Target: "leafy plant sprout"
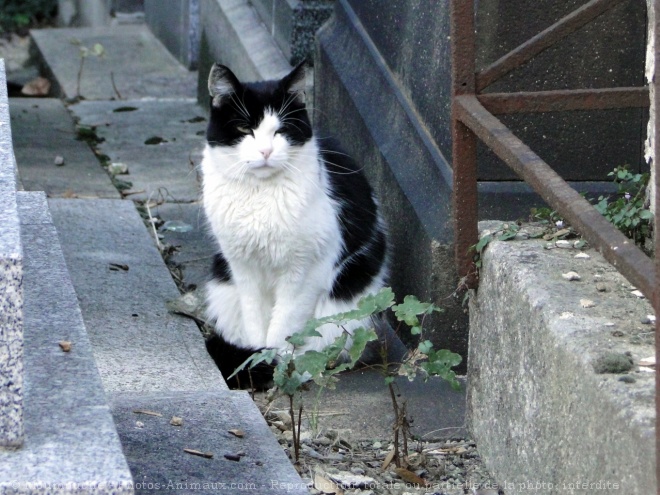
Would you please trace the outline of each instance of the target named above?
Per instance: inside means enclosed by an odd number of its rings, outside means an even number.
[[[80,60],[76,83],[76,98],[81,98],[80,87],[81,89],[81,82],[85,61],[88,57],[93,56],[99,58],[103,58],[105,55],[105,49],[101,43],[95,43],[91,49],[82,44],[80,40],[72,38],[71,43],[79,47]]]
[[[599,196],[595,208],[619,229],[623,233],[649,254],[646,245],[646,241],[651,235],[653,214],[646,206],[646,189],[649,179],[649,173],[632,173],[626,165],[615,168],[609,175],[617,185],[617,192],[610,196]]]
[[[261,363],[274,364],[273,382],[275,386],[271,397],[288,396],[294,451],[294,462],[299,463],[301,421],[303,408],[302,391],[310,381],[322,388],[333,388],[337,382],[339,373],[353,368],[358,364],[368,342],[378,339],[374,330],[361,327],[350,333],[344,328],[348,322],[372,318],[391,308],[398,323],[397,333],[404,324],[408,326],[412,335],[419,336],[420,342],[417,348],[408,353],[401,363],[388,363],[386,349],[382,350],[383,363],[375,366],[383,376],[389,392],[395,417],[393,428],[394,442],[394,462],[399,468],[408,456],[407,438],[409,429],[405,403],[399,404],[395,387],[395,377],[402,374],[412,381],[419,375],[426,381],[430,376],[438,376],[446,380],[456,389],[460,389],[460,385],[452,368],[461,363],[461,356],[446,350],[435,351],[430,340],[423,340],[423,324],[426,316],[441,309],[430,303],[421,303],[415,296],[406,296],[401,304],[396,305],[392,288],[385,288],[376,294],[367,296],[361,300],[355,310],[308,321],[303,330],[286,338],[289,347],[285,353],[274,349],[265,349],[254,354],[236,369],[233,376],[245,367],[252,368]],[[343,328],[342,334],[333,342],[319,351],[309,350],[302,352],[307,339],[321,337],[317,329],[326,324],[338,325]]]

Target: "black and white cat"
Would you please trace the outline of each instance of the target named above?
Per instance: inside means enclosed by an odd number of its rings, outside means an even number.
[[[285,339],[302,328],[309,318],[326,316],[353,309],[360,298],[383,288],[388,275],[388,257],[385,227],[371,188],[359,167],[331,141],[315,138],[304,102],[305,68],[302,64],[281,80],[242,84],[226,66],[213,65],[208,81],[211,103],[207,140],[202,163],[204,211],[219,248],[214,260],[212,278],[207,285],[207,316],[214,324],[216,334],[206,345],[226,378],[254,351],[263,348],[276,348],[286,353],[289,346]],[[298,350],[321,349],[341,334],[342,328],[331,324],[318,329],[323,337],[309,338],[305,347]],[[389,335],[382,338],[401,355],[403,351],[401,342]],[[374,326],[374,322],[355,322],[344,327],[350,332],[359,326]],[[382,319],[376,326],[387,327]]]

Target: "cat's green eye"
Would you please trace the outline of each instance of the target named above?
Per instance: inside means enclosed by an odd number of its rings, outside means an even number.
[[[238,132],[248,135],[254,134],[253,133],[252,129],[246,126],[237,126],[236,128]]]

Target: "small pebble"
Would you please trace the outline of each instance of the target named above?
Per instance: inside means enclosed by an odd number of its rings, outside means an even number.
[[[631,294],[637,297],[642,299],[646,297],[644,295],[641,291],[637,290],[633,290],[632,292],[631,290]]]
[[[64,157],[57,155],[54,160],[54,164],[57,166],[62,166],[65,164]]]
[[[573,271],[570,271],[566,273],[561,274],[563,278],[569,281],[577,281],[581,280],[581,276],[577,273]]]
[[[144,423],[140,421],[136,421],[135,423],[135,427],[138,428],[142,428],[144,427]]]
[[[619,381],[630,384],[636,382],[636,379],[632,376],[628,375],[624,375],[618,378]]]
[[[580,259],[589,259],[590,257],[591,256],[586,253],[582,252],[575,255],[575,258]]]
[[[555,242],[556,247],[564,249],[569,249],[573,247],[570,241],[564,240],[559,240]]]
[[[173,416],[170,421],[170,425],[175,426],[182,426],[183,424],[183,420],[181,417]]]
[[[645,324],[650,324],[653,322],[647,317],[649,316],[645,316],[640,319],[640,323]]]
[[[602,292],[606,292],[609,290],[607,284],[606,284],[602,282],[598,282],[597,281],[596,286],[597,291]]]
[[[116,162],[118,163],[111,163],[108,167],[108,172],[113,175],[117,175],[128,174],[128,166],[124,163]]]
[[[592,301],[588,299],[580,299],[580,304],[582,308],[591,308],[596,306],[596,304]]]

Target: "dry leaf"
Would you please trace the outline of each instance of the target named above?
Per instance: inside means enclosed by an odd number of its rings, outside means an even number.
[[[645,298],[644,294],[640,291],[638,290],[635,290],[631,291],[631,294],[641,299]]]
[[[428,486],[428,482],[420,477],[414,473],[404,468],[395,468],[395,473],[407,483],[415,484],[421,486]]]
[[[138,409],[139,410],[134,410],[133,413],[138,414],[142,414],[151,416],[162,417],[162,414],[160,413],[148,410],[144,410]]]
[[[390,465],[394,458],[395,452],[394,448],[392,448],[385,458],[381,466],[381,471],[385,471],[389,465]]]
[[[60,341],[59,344],[59,346],[63,352],[70,352],[72,346],[71,342],[67,341]]]
[[[229,432],[229,433],[239,438],[243,438],[245,435],[244,431],[240,429],[232,429],[227,431]]]
[[[332,481],[326,478],[320,473],[316,472],[313,480],[314,484],[314,488],[324,494],[329,495],[344,495],[343,490],[336,484]]]
[[[656,357],[654,356],[649,356],[651,357],[644,358],[640,360],[638,364],[641,366],[654,367],[656,366]]]
[[[114,263],[110,263],[108,268],[112,271],[118,271],[120,270],[125,271],[129,271],[129,266],[125,264]]]
[[[183,424],[183,420],[181,417],[173,416],[170,421],[170,425],[175,426],[182,426]]]
[[[37,77],[24,85],[21,91],[22,94],[28,96],[47,96],[50,90],[51,84],[49,80],[42,77]]]
[[[209,452],[203,452],[198,450],[192,449],[184,448],[183,451],[189,454],[198,456],[210,459],[213,458],[213,453]]]

